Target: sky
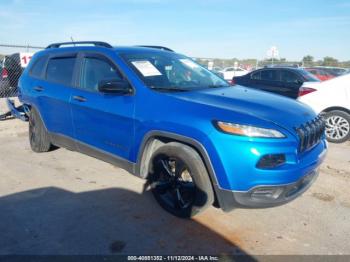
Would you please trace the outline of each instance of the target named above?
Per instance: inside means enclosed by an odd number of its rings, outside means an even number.
[[[264,59],[270,46],[276,46],[281,57],[291,60],[301,60],[304,55],[313,55],[317,60],[329,55],[342,61],[350,60],[350,0],[194,0],[32,0],[0,0],[0,44],[25,44],[45,46],[53,42],[70,41],[71,36],[75,40],[98,40],[108,42],[113,45],[164,45],[184,54],[194,57],[217,58],[251,58]]]

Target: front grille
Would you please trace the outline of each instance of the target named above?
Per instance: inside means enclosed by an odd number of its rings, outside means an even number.
[[[304,124],[297,128],[296,129],[297,133],[299,137],[299,152],[303,152],[306,151],[311,148],[315,145],[319,143],[319,142],[323,136],[325,129],[325,125],[324,121],[322,117],[318,116],[318,117],[311,121]]]

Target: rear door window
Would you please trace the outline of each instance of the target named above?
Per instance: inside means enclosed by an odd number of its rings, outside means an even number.
[[[261,72],[261,80],[266,81],[279,81],[279,77],[278,70],[264,70],[262,71]]]
[[[46,80],[48,81],[57,83],[68,86],[72,84],[73,73],[76,60],[76,57],[60,57],[56,58],[51,58],[48,63],[46,74]]]

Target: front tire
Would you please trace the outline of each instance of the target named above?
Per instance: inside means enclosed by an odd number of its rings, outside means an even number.
[[[185,218],[189,218],[203,211],[214,203],[214,194],[207,170],[201,158],[197,152],[189,146],[176,142],[172,142],[164,145],[157,149],[152,156],[151,161],[151,167],[150,178],[151,190],[156,200],[166,211],[178,217]]]
[[[326,124],[326,136],[328,141],[334,143],[342,143],[350,139],[350,115],[347,113],[343,111],[337,110],[332,110],[334,111],[327,112],[324,116]]]
[[[38,112],[33,108],[32,108],[30,112],[29,119],[29,137],[31,149],[35,152],[39,153],[42,152],[49,152],[52,146],[50,140],[49,135]]]

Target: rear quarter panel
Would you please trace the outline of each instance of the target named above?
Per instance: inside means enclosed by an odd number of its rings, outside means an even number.
[[[338,79],[337,81],[331,80],[316,84],[307,86],[318,90],[298,98],[298,100],[310,106],[316,113],[320,113],[328,108],[335,107],[341,107],[350,110],[350,75],[346,78]]]

